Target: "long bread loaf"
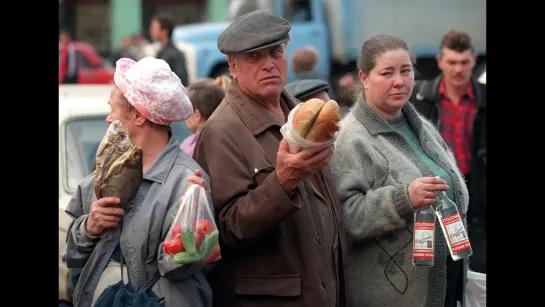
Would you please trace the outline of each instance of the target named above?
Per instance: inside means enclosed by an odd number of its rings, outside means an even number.
[[[336,132],[340,129],[338,124],[341,118],[340,113],[340,109],[335,100],[330,100],[325,103],[316,117],[313,123],[305,137],[309,141],[318,143],[322,143],[327,141],[334,137]]]
[[[307,101],[301,105],[293,116],[292,121],[292,130],[300,136],[305,138],[315,119],[324,105],[325,105],[324,101],[314,98]]]

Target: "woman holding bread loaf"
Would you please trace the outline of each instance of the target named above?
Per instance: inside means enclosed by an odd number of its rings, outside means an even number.
[[[162,306],[212,307],[211,289],[205,277],[204,266],[200,264],[174,264],[164,257],[163,241],[173,221],[178,202],[189,184],[198,184],[210,191],[210,178],[194,160],[181,151],[169,125],[173,122],[186,120],[192,113],[193,109],[186,90],[181,81],[164,60],[146,57],[136,62],[132,59],[124,58],[118,59],[109,98],[110,111],[106,119],[109,124],[118,120],[127,131],[132,144],[140,146],[143,152],[143,178],[136,196],[125,210],[116,206],[121,200],[117,197],[103,197],[97,200],[94,190],[96,171],[80,182],[65,211],[72,219],[67,235],[66,253],[64,259],[69,269],[81,269],[72,272],[81,274],[75,279],[74,306],[83,307],[96,306],[97,300],[102,307],[115,295],[123,300],[131,298],[149,299],[146,306],[155,306],[152,301],[163,300]],[[125,292],[126,288],[109,288],[121,281],[136,293]]]
[[[406,43],[399,38],[387,35],[377,35],[369,39],[363,44],[358,61],[359,77],[363,90],[354,106],[341,122],[342,127],[335,143],[336,150],[330,162],[336,189],[343,208],[345,229],[349,243],[347,295],[348,306],[394,306],[398,307],[439,306],[449,306],[451,301],[461,300],[468,263],[456,262],[464,265],[457,267],[452,264],[445,241],[440,225],[436,222],[435,239],[435,267],[414,267],[411,262],[414,216],[414,210],[435,203],[436,192],[443,191],[458,205],[460,213],[464,217],[467,210],[468,193],[453,156],[433,125],[423,118],[408,101],[413,89],[414,75],[413,67]]]

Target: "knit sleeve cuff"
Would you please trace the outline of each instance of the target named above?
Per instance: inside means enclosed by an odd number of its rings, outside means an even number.
[[[100,236],[93,236],[87,233],[86,228],[86,224],[88,217],[88,215],[87,215],[80,224],[79,231],[81,237],[81,241],[82,243],[95,241],[96,240],[100,238]]]
[[[408,185],[400,185],[394,190],[393,195],[393,201],[397,211],[400,216],[403,216],[414,213],[414,208],[411,203],[409,199],[408,192]]]

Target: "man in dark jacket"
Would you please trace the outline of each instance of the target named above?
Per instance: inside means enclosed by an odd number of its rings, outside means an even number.
[[[185,56],[179,49],[175,47],[171,39],[174,26],[174,21],[167,13],[159,13],[152,18],[149,31],[152,40],[160,42],[161,48],[158,52],[156,58],[162,59],[168,63],[171,69],[180,79],[184,86],[188,86],[189,81],[186,66]]]
[[[480,83],[471,75],[476,61],[476,54],[469,35],[463,31],[451,30],[444,35],[440,45],[440,50],[437,61],[442,74],[432,80],[416,81],[412,96],[410,100],[420,113],[437,126],[441,135],[452,151],[459,167],[466,180],[470,196],[470,202],[467,215],[468,227],[468,233],[473,249],[473,255],[470,260],[470,270],[486,274],[486,85]],[[444,306],[455,306],[455,299],[461,300],[457,285],[460,279],[457,275],[457,264],[448,257],[449,275],[447,282],[451,295],[447,294],[447,301]]]

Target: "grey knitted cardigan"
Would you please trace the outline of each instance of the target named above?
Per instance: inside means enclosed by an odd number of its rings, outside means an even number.
[[[408,198],[407,187],[415,178],[433,175],[424,163],[414,164],[415,158],[407,156],[414,152],[402,135],[394,131],[385,119],[359,97],[351,111],[341,122],[341,129],[335,144],[335,152],[330,162],[334,183],[344,211],[344,223],[350,244],[347,267],[348,271],[347,297],[349,306],[359,307],[372,306],[418,307],[423,306],[438,307],[444,304],[446,288],[446,256],[450,257],[445,239],[438,222],[436,222],[436,233],[435,266],[431,268],[413,266],[411,261],[413,232],[414,210]],[[456,203],[466,225],[465,216],[468,203],[468,192],[453,156],[433,125],[421,116],[410,103],[406,103],[402,110],[410,125],[419,138],[424,151],[452,176]],[[467,260],[459,260],[464,262],[464,281],[466,280]]]

